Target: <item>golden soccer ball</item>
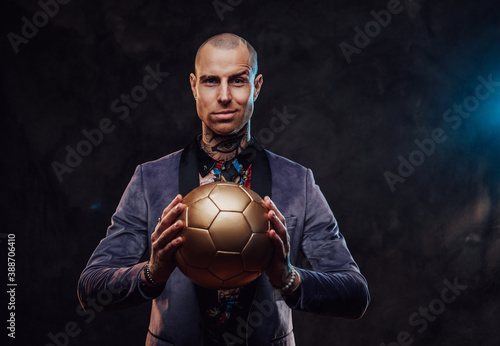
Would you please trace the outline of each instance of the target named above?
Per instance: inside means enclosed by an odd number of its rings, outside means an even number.
[[[193,190],[184,197],[183,202],[187,206],[177,219],[184,221],[184,229],[178,234],[184,238],[184,242],[175,254],[175,260],[182,273],[195,283],[206,288],[217,289],[226,289],[244,286],[257,278],[262,272],[270,261],[273,250],[272,242],[267,233],[270,228],[270,223],[267,217],[267,209],[263,203],[263,199],[256,193],[250,189],[234,183],[224,182],[214,182],[199,187]]]

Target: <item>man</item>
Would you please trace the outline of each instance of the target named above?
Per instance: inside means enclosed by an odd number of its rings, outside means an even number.
[[[190,75],[190,82],[202,128],[202,134],[188,147],[155,161],[139,165],[114,214],[107,235],[98,246],[81,275],[79,283],[79,299],[86,309],[96,297],[108,295],[106,309],[122,308],[153,300],[146,345],[295,345],[290,311],[293,309],[357,319],[363,315],[369,301],[367,284],[347,248],[330,208],[314,181],[311,170],[262,149],[251,137],[250,124],[255,102],[263,85],[263,76],[257,74],[257,54],[250,44],[238,36],[226,33],[212,37],[199,48],[195,61],[195,73]],[[178,233],[183,227],[182,221],[173,222],[185,207],[181,197],[197,186],[214,180],[233,181],[250,187],[263,196],[272,228],[268,233],[274,245],[274,253],[270,263],[261,277],[245,287],[232,290],[211,290],[195,285],[176,268],[173,256],[184,240]],[[300,251],[308,258],[313,270],[296,267]],[[145,253],[150,261],[140,261]]]

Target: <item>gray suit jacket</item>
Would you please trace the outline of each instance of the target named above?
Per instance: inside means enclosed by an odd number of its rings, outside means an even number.
[[[272,288],[265,274],[260,277],[252,306],[246,321],[240,320],[236,335],[225,335],[226,340],[245,345],[294,345],[291,309],[351,318],[358,318],[362,316],[369,302],[368,287],[348,249],[331,210],[315,182],[311,171],[300,165],[266,150],[256,154],[260,159],[252,167],[252,188],[262,195],[269,195],[286,218],[286,224],[290,236],[291,260],[302,278],[300,298],[283,297],[279,291]],[[165,206],[180,192],[184,195],[199,182],[193,150],[189,147],[164,157],[138,166],[116,210],[106,236],[100,243],[91,257],[79,280],[78,295],[83,307],[87,309],[92,308],[92,299],[108,310],[132,306],[148,301],[138,288],[138,276],[148,256],[151,245],[151,235]],[[193,284],[176,268],[160,296],[153,300],[149,330],[146,341],[146,345],[203,345],[203,325]],[[305,256],[311,269],[302,269],[305,263],[298,258],[301,253]]]

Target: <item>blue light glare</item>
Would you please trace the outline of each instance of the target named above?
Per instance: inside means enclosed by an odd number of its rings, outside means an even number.
[[[482,129],[488,131],[497,130],[500,125],[500,95],[495,92],[489,100],[484,101],[476,116],[476,120]]]
[[[103,203],[100,202],[96,203],[92,205],[91,205],[90,209],[93,210],[98,210],[102,209],[102,204]]]

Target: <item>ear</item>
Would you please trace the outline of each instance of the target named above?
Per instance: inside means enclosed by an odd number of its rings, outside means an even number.
[[[197,80],[196,76],[192,73],[190,75],[190,83],[192,92],[195,99],[196,101],[197,97],[197,93],[196,90]]]
[[[262,74],[259,74],[259,75],[255,77],[254,84],[254,98],[253,96],[254,102],[255,102],[258,97],[259,94],[263,83],[263,78]]]

